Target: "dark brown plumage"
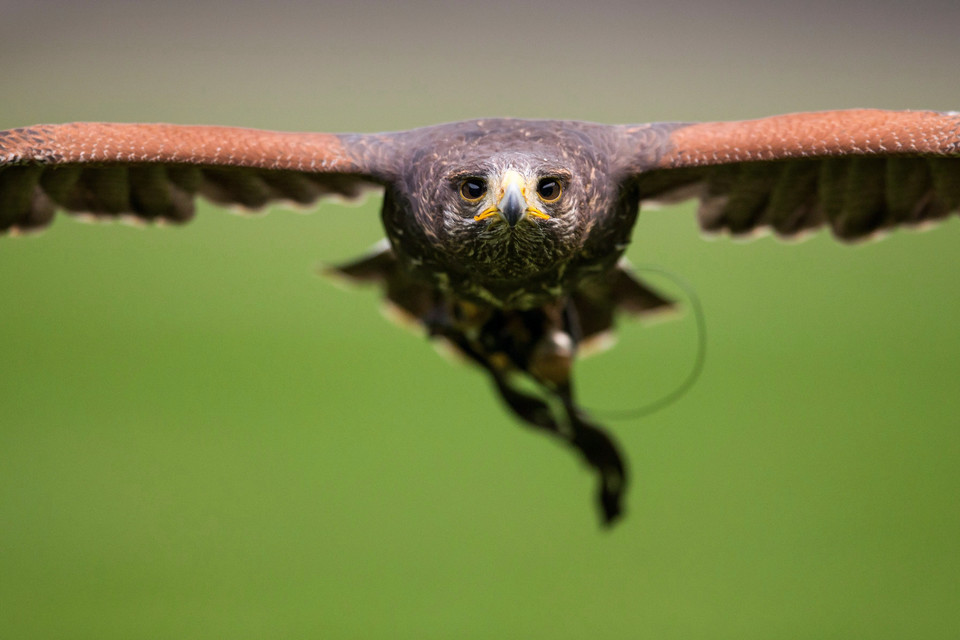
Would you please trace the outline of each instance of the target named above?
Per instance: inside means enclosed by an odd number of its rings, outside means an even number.
[[[106,218],[128,216],[147,221],[180,223],[190,219],[198,194],[217,203],[255,209],[280,200],[306,205],[325,195],[352,197],[369,187],[384,189],[383,221],[389,242],[373,254],[336,270],[345,277],[382,284],[391,303],[489,372],[506,404],[524,421],[561,438],[579,451],[600,476],[599,500],[606,523],[618,517],[626,481],[625,465],[614,443],[575,403],[569,374],[579,345],[610,330],[616,311],[642,314],[669,306],[671,302],[633,278],[621,261],[641,202],[699,197],[701,226],[707,231],[746,235],[765,228],[785,237],[826,225],[842,240],[855,240],[902,225],[915,225],[942,218],[960,209],[960,114],[858,110],[788,115],[747,122],[610,126],[577,122],[502,120],[470,121],[396,133],[357,135],[279,133],[220,127],[100,124],[45,125],[0,132],[0,230],[17,233],[49,225],[57,210]],[[519,389],[515,377],[526,374],[541,386],[543,398]]]

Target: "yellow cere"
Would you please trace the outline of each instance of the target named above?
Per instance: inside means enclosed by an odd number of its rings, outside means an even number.
[[[498,214],[500,209],[496,206],[493,206],[486,209],[482,212],[474,216],[474,221],[479,221],[490,217]]]

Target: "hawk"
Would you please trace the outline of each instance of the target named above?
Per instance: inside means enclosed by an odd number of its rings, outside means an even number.
[[[610,331],[616,314],[644,315],[671,307],[672,301],[634,277],[623,259],[641,203],[699,198],[699,222],[704,231],[740,236],[766,230],[787,238],[827,225],[841,241],[857,241],[899,226],[923,226],[960,209],[960,112],[850,110],[783,115],[751,121],[609,125],[572,121],[485,119],[378,134],[287,133],[214,126],[83,123],[43,125],[0,131],[0,231],[13,234],[47,227],[58,210],[100,219],[130,218],[145,222],[182,223],[193,217],[195,197],[254,210],[281,201],[307,206],[323,196],[356,197],[369,187],[383,190],[382,220],[387,239],[376,251],[333,270],[348,279],[380,284],[388,302],[487,372],[504,402],[522,421],[570,444],[596,472],[601,519],[609,525],[620,515],[628,474],[615,441],[576,403],[570,375],[575,358],[582,345]]]

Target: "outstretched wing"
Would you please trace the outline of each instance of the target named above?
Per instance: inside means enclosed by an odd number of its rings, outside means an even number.
[[[0,132],[0,233],[41,228],[49,224],[57,210],[108,218],[127,216],[146,221],[184,222],[193,216],[195,196],[202,196],[218,203],[256,210],[278,199],[306,206],[325,194],[354,198],[366,187],[375,187],[387,180],[387,167],[391,161],[389,145],[382,145],[378,136],[275,132],[226,127],[149,124],[74,123],[61,125],[43,125]]]
[[[784,237],[827,224],[840,239],[855,240],[899,225],[914,225],[946,217],[960,208],[960,113],[866,110],[852,110],[793,114],[750,121],[651,125],[651,130],[632,129],[633,134],[662,141],[658,153],[637,150],[638,183],[642,201],[674,201],[694,196],[700,199],[699,220],[703,230],[741,235],[767,227]]]

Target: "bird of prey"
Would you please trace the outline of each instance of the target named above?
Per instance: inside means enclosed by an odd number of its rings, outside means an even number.
[[[145,222],[180,223],[190,220],[197,195],[219,204],[255,210],[280,200],[306,206],[326,195],[355,197],[368,187],[383,189],[382,220],[387,239],[377,251],[336,269],[343,277],[380,284],[388,302],[487,372],[504,402],[521,420],[569,443],[596,472],[601,520],[610,524],[620,515],[627,479],[624,461],[614,442],[575,401],[570,372],[579,347],[610,331],[617,313],[641,315],[668,308],[674,303],[633,276],[623,259],[641,203],[697,197],[702,230],[740,236],[763,230],[790,237],[826,225],[842,241],[856,241],[899,226],[918,226],[946,217],[960,208],[960,112],[852,110],[783,115],[751,121],[606,125],[572,121],[485,119],[379,134],[286,133],[213,126],[82,123],[34,126],[0,132],[0,231],[13,234],[45,228],[58,210],[99,219],[131,218]],[[535,392],[518,385],[523,376],[534,382]]]

